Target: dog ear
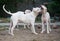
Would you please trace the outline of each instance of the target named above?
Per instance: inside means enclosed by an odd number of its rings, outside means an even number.
[[[40,6],[44,9],[48,9],[43,5]]]
[[[35,11],[35,8],[33,8],[32,11]]]
[[[36,8],[33,8],[33,12],[35,9]]]

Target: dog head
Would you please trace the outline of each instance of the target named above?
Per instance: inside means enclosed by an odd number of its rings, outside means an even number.
[[[47,8],[47,7],[43,5],[41,5],[41,9],[42,7],[45,11]]]
[[[44,14],[47,12],[47,7],[43,5],[41,5],[41,13]]]
[[[41,8],[37,7],[35,9],[34,7],[32,11],[36,13],[37,13],[41,12]]]

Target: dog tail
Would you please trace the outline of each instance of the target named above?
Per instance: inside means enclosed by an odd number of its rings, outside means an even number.
[[[8,12],[5,8],[4,9],[5,5],[3,5],[3,10],[8,14],[12,15],[12,14],[9,10]]]

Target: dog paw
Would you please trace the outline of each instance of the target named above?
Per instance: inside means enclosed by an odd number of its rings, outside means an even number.
[[[41,33],[42,33],[46,30],[42,30]]]
[[[49,34],[51,32],[46,32]]]
[[[14,34],[12,33],[9,34],[12,36],[14,36]]]
[[[43,31],[40,32],[43,33]]]
[[[35,35],[39,34],[35,32],[34,32]]]

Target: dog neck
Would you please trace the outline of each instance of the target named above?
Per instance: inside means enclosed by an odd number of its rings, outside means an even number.
[[[47,16],[45,15],[49,12],[47,12],[41,15],[45,16]]]
[[[36,17],[38,16],[38,13],[37,12],[33,12],[32,10],[32,14]]]

